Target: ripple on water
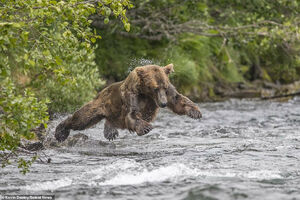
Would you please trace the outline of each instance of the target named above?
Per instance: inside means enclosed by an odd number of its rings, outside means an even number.
[[[125,197],[129,199],[270,199],[300,199],[300,177],[299,173],[300,149],[300,99],[296,98],[286,103],[280,103],[264,101],[230,100],[225,102],[199,104],[204,117],[200,121],[190,119],[184,116],[178,116],[169,111],[162,109],[151,133],[143,137],[138,137],[125,131],[120,131],[120,137],[115,142],[100,146],[99,140],[104,141],[103,132],[103,122],[89,129],[80,132],[89,136],[89,141],[79,146],[56,149],[47,149],[46,153],[52,158],[52,163],[48,164],[39,162],[33,164],[32,171],[25,176],[18,174],[16,168],[10,167],[1,170],[0,189],[1,193],[12,192],[22,194],[29,194],[45,192],[54,193],[63,199],[74,199],[74,195],[79,199],[121,199]],[[49,132],[48,137],[52,137],[56,125],[67,116],[60,116],[49,125]],[[72,131],[71,135],[79,132]]]

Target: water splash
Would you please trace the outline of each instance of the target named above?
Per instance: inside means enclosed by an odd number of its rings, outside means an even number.
[[[183,164],[178,163],[163,167],[159,167],[158,169],[150,170],[145,169],[141,172],[137,172],[132,170],[130,172],[122,173],[121,173],[114,177],[99,184],[102,185],[130,185],[139,184],[147,182],[162,182],[167,180],[172,181],[177,181],[181,178],[185,178],[198,175],[197,171],[190,168]]]
[[[84,190],[91,199],[121,199],[125,197],[129,199],[176,199],[193,198],[186,193],[195,192],[198,197],[208,195],[209,198],[222,199],[239,199],[234,195],[243,194],[240,198],[261,199],[300,199],[300,175],[299,171],[300,149],[299,131],[300,127],[300,102],[298,97],[285,103],[281,103],[261,101],[231,100],[225,102],[205,103],[199,105],[204,117],[201,121],[192,120],[187,117],[175,115],[166,109],[162,109],[157,119],[153,124],[154,128],[147,136],[139,137],[126,131],[120,131],[120,137],[112,143],[115,147],[105,149],[99,144],[84,146],[85,153],[77,147],[72,148],[66,147],[62,149],[47,149],[45,153],[53,160],[50,164],[37,162],[32,165],[31,171],[27,176],[20,175],[14,167],[1,169],[0,194],[7,194],[11,192],[22,194],[45,191],[52,191],[59,195],[69,195],[69,199],[80,198]],[[81,133],[86,134],[90,140],[105,140],[103,136],[103,122],[85,131],[75,131],[70,134]],[[54,131],[55,127],[64,117],[60,116],[48,126],[50,134]]]
[[[31,184],[20,188],[23,190],[36,191],[41,191],[48,190],[53,191],[60,188],[72,185],[73,180],[69,178],[63,178],[61,179],[52,181],[48,181]]]
[[[135,67],[147,65],[160,65],[160,62],[158,60],[143,58],[132,58],[129,63],[129,67],[127,72],[130,73]]]

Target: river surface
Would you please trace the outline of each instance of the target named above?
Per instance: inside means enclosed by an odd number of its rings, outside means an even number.
[[[184,116],[178,116],[163,108],[154,123],[154,129],[147,135],[139,137],[127,131],[119,131],[120,135],[118,139],[112,142],[107,142],[103,136],[103,122],[87,130],[80,132],[89,136],[89,140],[84,145],[73,147],[50,148],[43,151],[53,160],[49,164],[38,161],[33,164],[30,172],[25,175],[21,175],[16,167],[10,166],[1,170],[0,194],[55,194],[56,199],[119,199],[145,200],[150,199],[184,200],[205,199],[262,199],[266,200],[287,199],[300,199],[300,97],[284,103],[265,101],[232,100],[216,103],[204,103],[199,105],[204,117],[200,120],[194,120]],[[54,128],[66,116],[60,116],[49,125],[49,132],[53,135]],[[78,133],[74,130],[71,135]]]

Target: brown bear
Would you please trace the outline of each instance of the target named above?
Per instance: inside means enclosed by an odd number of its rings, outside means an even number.
[[[125,80],[113,84],[107,87],[100,92],[97,97],[82,107],[69,117],[58,125],[55,132],[55,138],[59,141],[63,141],[69,136],[70,130],[82,130],[92,126],[105,118],[104,133],[105,138],[109,140],[114,140],[118,135],[117,129],[127,129],[132,132],[136,132],[140,136],[146,134],[152,130],[153,128],[150,122],[153,121],[160,107],[162,108],[167,107],[177,114],[182,115],[186,115],[195,119],[200,119],[202,116],[198,106],[186,97],[176,91],[175,87],[170,82],[168,76],[173,71],[173,64],[169,64],[168,66],[162,67],[155,65],[149,65],[135,68],[128,76]]]

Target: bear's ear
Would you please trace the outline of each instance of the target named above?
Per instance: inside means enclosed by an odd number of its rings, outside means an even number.
[[[174,72],[173,65],[174,64],[169,64],[165,66],[164,69],[165,73],[168,75],[173,72]]]

